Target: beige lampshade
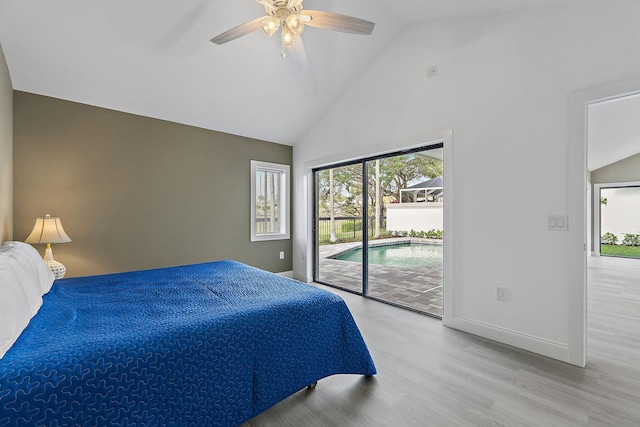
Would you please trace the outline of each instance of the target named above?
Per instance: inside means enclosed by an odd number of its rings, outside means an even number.
[[[57,243],[62,243],[71,242],[71,240],[64,230],[59,217],[52,217],[48,214],[44,217],[38,217],[31,233],[24,242],[34,244]]]

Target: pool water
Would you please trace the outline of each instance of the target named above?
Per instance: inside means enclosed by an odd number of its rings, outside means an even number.
[[[370,246],[368,252],[368,259],[370,264],[390,266],[416,266],[434,262],[442,262],[443,258],[443,246],[439,245],[416,243],[402,243],[398,244],[375,246]],[[331,257],[338,260],[357,262],[362,262],[362,248],[356,248]]]

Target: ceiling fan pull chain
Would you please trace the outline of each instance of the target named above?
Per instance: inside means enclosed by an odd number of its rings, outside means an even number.
[[[286,53],[284,47],[281,51],[281,57],[284,61],[286,58]]]

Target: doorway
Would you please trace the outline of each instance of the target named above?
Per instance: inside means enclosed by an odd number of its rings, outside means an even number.
[[[426,146],[340,164],[334,164],[313,170],[314,182],[314,281],[355,293],[376,300],[439,318],[443,316],[443,246],[444,225],[443,142]]]
[[[592,244],[593,252],[597,252],[600,232],[595,232],[596,216],[599,212],[598,205],[593,203],[597,193],[593,185],[594,171],[638,153],[612,149],[611,137],[619,132],[609,133],[607,144],[602,144],[598,152],[598,146],[593,144],[595,135],[593,125],[595,121],[591,111],[595,107],[613,105],[616,100],[637,96],[640,88],[640,77],[616,83],[577,92],[570,96],[570,138],[568,162],[569,179],[568,212],[574,224],[568,231],[568,276],[569,280],[568,293],[568,331],[567,362],[583,367],[587,360],[587,300],[589,285],[587,270],[588,258],[587,244]],[[600,165],[594,165],[593,160],[604,161],[598,153],[618,158],[609,160]],[[637,181],[626,176],[622,178],[608,178],[605,182]],[[614,119],[623,115],[610,115],[602,122],[611,124]]]

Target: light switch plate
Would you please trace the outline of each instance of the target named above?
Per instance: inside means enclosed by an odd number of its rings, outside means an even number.
[[[496,287],[496,299],[499,301],[507,301],[507,289],[503,287]]]
[[[564,215],[548,215],[548,230],[553,231],[568,231],[568,216]]]

